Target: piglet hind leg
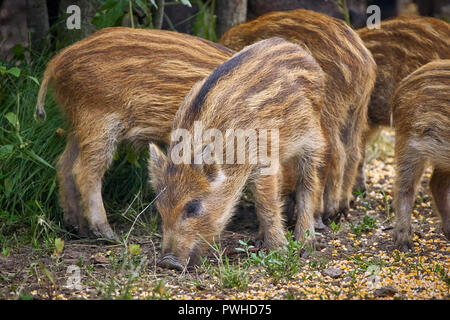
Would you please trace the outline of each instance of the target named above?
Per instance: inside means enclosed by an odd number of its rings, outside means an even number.
[[[396,160],[397,165],[396,172],[396,176],[394,188],[394,205],[396,222],[393,235],[395,247],[403,251],[411,250],[413,246],[411,238],[412,234],[411,223],[411,213],[413,209],[415,194],[423,172],[424,170],[425,162],[414,148],[406,148],[406,150],[401,150],[396,146]]]
[[[78,157],[79,149],[78,143],[74,135],[72,133],[68,135],[66,147],[63,153],[60,157],[57,163],[57,174],[59,185],[59,201],[60,205],[63,210],[63,220],[64,224],[68,229],[75,230],[80,236],[85,237],[88,235],[87,225],[82,213],[81,200],[80,195],[77,189],[73,174],[72,172],[76,158]]]
[[[299,161],[299,166],[301,174],[298,179],[296,189],[297,219],[294,234],[297,241],[305,241],[305,248],[315,249],[315,219],[314,214],[317,209],[321,207],[321,198],[322,194],[319,181],[318,172],[318,164],[315,156],[304,156]]]
[[[445,236],[450,241],[450,171],[445,171],[439,168],[435,168],[432,175],[430,182],[430,188],[432,193],[434,206],[436,208],[440,215],[442,223],[442,229]]]
[[[262,241],[263,246],[268,249],[274,249],[282,246],[286,243],[285,232],[283,224],[279,187],[279,180],[278,175],[261,175],[252,183],[251,188],[254,196],[256,213],[260,224],[259,233],[257,243]]]
[[[103,175],[104,171],[102,170],[97,171],[87,167],[89,164],[79,158],[75,164],[74,169],[74,174],[77,185],[80,192],[83,209],[84,218],[86,219],[90,233],[97,238],[105,238],[109,240],[117,240],[117,237],[111,228],[107,220],[106,213],[103,204],[101,192],[102,187],[102,183],[101,179]]]
[[[110,240],[117,240],[118,238],[109,225],[102,199],[102,179],[105,172],[112,159],[112,156],[117,146],[119,133],[121,128],[120,123],[109,121],[98,122],[101,128],[87,132],[85,136],[79,137],[80,150],[72,171],[80,194],[84,218],[86,219],[90,233],[97,238],[102,238]]]
[[[345,148],[339,137],[331,137],[330,146],[331,147],[327,175],[323,197],[324,211],[323,209],[322,217],[323,221],[327,223],[331,220],[338,218],[339,208],[343,181],[345,162],[346,162],[345,153]]]
[[[376,137],[379,135],[380,131],[379,127],[372,124],[371,123],[371,127],[365,130],[364,134],[362,136],[361,154],[361,158],[358,164],[357,173],[356,179],[353,188],[352,193],[354,196],[350,204],[353,205],[356,198],[361,194],[364,198],[367,191],[367,179],[365,169],[366,169],[366,165],[365,161],[366,157],[366,147],[370,144],[374,142]]]

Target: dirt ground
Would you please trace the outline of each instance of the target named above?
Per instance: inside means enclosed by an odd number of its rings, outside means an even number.
[[[217,272],[220,261],[211,252],[205,262],[210,268],[202,267],[182,272],[158,268],[155,262],[159,252],[160,236],[132,235],[128,243],[139,244],[134,253],[130,247],[124,256],[124,245],[110,245],[89,240],[65,240],[64,249],[60,254],[27,248],[14,248],[7,257],[0,257],[0,299],[97,299],[108,298],[155,299],[445,299],[450,299],[449,289],[450,244],[442,234],[439,218],[433,215],[431,200],[427,188],[430,171],[426,172],[412,215],[414,250],[405,254],[394,249],[391,235],[394,223],[391,205],[394,170],[392,157],[387,157],[384,161],[373,160],[367,165],[368,191],[365,198],[359,197],[347,217],[336,226],[334,232],[329,226],[317,236],[317,249],[306,257],[298,258],[299,270],[294,275],[276,279],[270,276],[261,264],[236,271],[246,278],[245,287],[224,284],[224,273]],[[248,257],[246,253],[234,250],[242,245],[239,240],[251,243],[257,231],[256,218],[252,205],[243,203],[221,238],[221,246],[231,263],[242,264]],[[80,283],[71,281],[78,271]]]

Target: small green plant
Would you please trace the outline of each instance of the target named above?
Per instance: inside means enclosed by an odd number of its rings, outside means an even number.
[[[300,258],[301,253],[305,250],[304,242],[299,242],[293,239],[292,235],[289,231],[286,236],[287,244],[282,248],[268,251],[260,250],[257,252],[252,252],[250,249],[254,248],[248,245],[244,242],[240,241],[240,243],[244,247],[236,249],[246,253],[248,257],[246,263],[248,267],[253,266],[262,267],[267,274],[271,276],[276,280],[289,279],[297,273],[302,265]]]
[[[59,263],[64,249],[64,240],[63,240],[60,238],[55,238],[54,241],[54,249],[52,257],[56,260],[57,263]]]
[[[432,270],[434,272],[445,282],[447,286],[450,286],[450,277],[448,273],[447,272],[446,268],[442,267],[440,264],[435,264]]]
[[[353,193],[357,198],[360,203],[364,206],[365,210],[367,210],[372,209],[371,205],[369,201],[365,200],[367,193],[367,191],[362,191],[358,188],[359,189],[353,192]]]
[[[130,244],[128,247],[128,251],[131,256],[137,256],[141,254],[142,253],[142,249],[141,249],[139,244]]]
[[[238,260],[238,263],[233,263],[229,260],[228,256],[224,255],[224,250],[220,248],[220,244],[214,243],[209,245],[213,250],[213,254],[218,265],[213,265],[207,262],[207,258],[202,258],[202,267],[209,274],[214,278],[216,278],[221,288],[236,288],[240,290],[245,290],[248,285],[248,280],[246,271],[246,267],[241,265]]]
[[[350,228],[351,232],[360,237],[363,233],[368,232],[374,229],[375,228],[377,223],[375,219],[367,215],[365,215],[362,221],[357,223],[350,222]]]
[[[331,225],[332,235],[333,240],[335,240],[336,235],[342,230],[342,225],[340,221],[337,225],[334,221],[332,221],[330,227]]]
[[[366,191],[361,191],[359,187],[357,190],[353,192],[358,198],[362,200],[363,199],[364,199],[366,195]]]
[[[9,247],[4,247],[6,248],[3,248],[1,253],[2,257],[9,257],[11,250]]]
[[[149,299],[154,300],[166,300],[170,298],[170,293],[168,289],[164,280],[160,279],[161,280],[157,280],[152,291],[152,295],[149,298]]]
[[[385,265],[383,261],[381,259],[377,260],[366,260],[362,258],[357,256],[355,257],[347,256],[347,258],[354,261],[358,266],[360,271],[366,272],[366,273],[371,275],[379,272]]]

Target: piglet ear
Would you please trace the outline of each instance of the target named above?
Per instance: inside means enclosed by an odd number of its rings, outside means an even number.
[[[163,167],[167,159],[166,155],[164,154],[158,146],[150,142],[149,147],[149,154],[150,152],[149,161],[149,168],[152,175],[156,175],[159,174]]]

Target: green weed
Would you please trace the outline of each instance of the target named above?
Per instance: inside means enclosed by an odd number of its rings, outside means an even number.
[[[236,249],[246,253],[248,258],[245,263],[248,267],[253,266],[262,267],[265,272],[276,280],[291,279],[299,270],[303,264],[300,259],[300,255],[305,250],[304,242],[299,242],[293,239],[292,235],[289,231],[286,236],[287,240],[287,244],[282,248],[268,251],[260,250],[256,252],[250,251],[253,247],[248,245],[242,241],[239,243],[244,247]]]
[[[218,283],[221,288],[236,288],[240,290],[245,290],[248,285],[248,280],[246,270],[246,266],[241,266],[241,262],[233,263],[229,260],[228,256],[224,255],[224,251],[218,243],[208,244],[213,250],[213,256],[214,254],[216,264],[212,264],[208,262],[206,258],[202,258],[202,262],[201,267],[204,270],[214,278],[217,279]]]
[[[375,228],[377,223],[375,219],[367,215],[365,216],[364,216],[362,221],[357,223],[350,222],[349,225],[350,225],[350,229],[352,233],[358,235],[356,236],[361,236],[363,233],[368,232],[374,229]]]

